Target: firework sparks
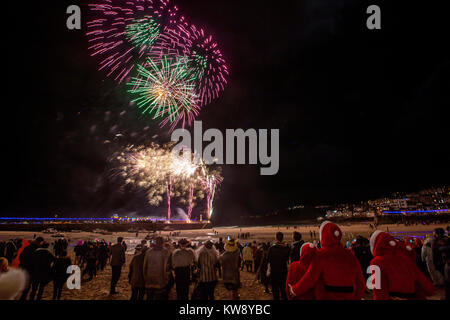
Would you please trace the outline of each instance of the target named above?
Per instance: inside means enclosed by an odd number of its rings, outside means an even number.
[[[161,146],[155,144],[149,147],[140,146],[138,147],[130,146],[113,159],[119,163],[115,170],[114,176],[120,176],[126,185],[130,185],[140,190],[146,190],[149,204],[155,206],[159,206],[166,198],[168,210],[167,215],[169,222],[171,215],[171,205],[173,200],[176,200],[187,205],[188,218],[191,219],[192,210],[195,205],[196,201],[203,199],[206,193],[207,204],[207,212],[206,216],[208,220],[213,212],[212,208],[215,191],[217,186],[222,180],[219,170],[210,170],[204,163],[200,165],[196,164],[192,161],[193,155],[189,152],[190,158],[173,154],[168,146]]]
[[[171,131],[181,121],[183,129],[186,122],[190,125],[198,114],[199,110],[197,97],[194,83],[186,80],[186,64],[184,59],[173,59],[165,56],[160,62],[155,63],[150,57],[144,66],[138,65],[138,76],[133,78],[128,84],[131,88],[127,91],[135,98],[131,102],[135,102],[143,114],[149,113],[153,115],[153,119],[162,119],[161,126],[171,123]]]
[[[89,39],[89,49],[91,56],[100,57],[99,70],[107,70],[107,77],[111,76],[120,83],[130,74],[136,63],[154,44],[161,33],[178,28],[178,25],[183,25],[184,17],[180,16],[177,7],[171,4],[170,0],[136,0],[132,1],[110,0],[98,0],[100,3],[89,4],[90,11],[95,14],[95,18],[87,23],[87,35]]]
[[[165,54],[186,57],[189,70],[186,75],[191,81],[195,81],[200,106],[204,106],[218,97],[220,92],[224,90],[229,72],[224,58],[217,44],[213,39],[211,35],[207,35],[204,30],[193,25],[180,24],[177,28],[168,30],[161,35],[149,53],[155,60],[162,59]]]

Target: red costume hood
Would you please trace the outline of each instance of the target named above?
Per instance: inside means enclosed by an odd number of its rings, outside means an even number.
[[[397,245],[397,243],[391,235],[387,233],[377,230],[372,235],[370,239],[370,245],[371,251],[374,257],[377,256],[381,256],[390,253],[394,253],[396,249]]]
[[[321,224],[320,229],[320,244],[322,248],[337,246],[337,245],[341,245],[342,233],[339,227],[335,224],[329,221],[326,221]]]
[[[396,241],[397,245],[396,246],[396,251],[399,255],[403,255],[410,258],[411,258],[414,262],[416,258],[416,254],[412,247],[409,243],[409,241],[406,243],[402,241]]]
[[[300,258],[299,262],[303,265],[309,267],[309,265],[314,257],[314,256],[317,251],[317,249],[315,245],[311,243],[304,243],[301,248],[300,251]]]

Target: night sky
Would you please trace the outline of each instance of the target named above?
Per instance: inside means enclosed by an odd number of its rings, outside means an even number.
[[[449,11],[441,1],[415,3],[410,1],[307,0],[286,1],[177,0],[180,9],[194,24],[204,26],[218,42],[230,68],[229,84],[219,98],[203,109],[198,119],[203,121],[203,128],[244,128],[280,128],[280,170],[276,176],[259,176],[259,166],[223,165],[224,180],[215,203],[216,221],[229,220],[239,216],[265,212],[298,204],[317,204],[367,200],[398,191],[416,191],[425,187],[449,184],[449,131],[447,111],[450,105],[450,36]],[[24,215],[109,216],[114,212],[163,215],[165,208],[156,209],[146,206],[142,195],[119,192],[117,184],[108,178],[108,158],[121,147],[130,143],[167,142],[171,136],[154,122],[130,107],[124,86],[118,85],[96,69],[98,61],[88,55],[85,24],[91,16],[86,1],[51,1],[9,2],[3,5],[2,14],[3,72],[6,84],[3,91],[2,116],[2,216]],[[366,7],[377,3],[382,9],[382,30],[369,31],[366,27]],[[82,9],[82,30],[67,30],[66,25],[66,7],[77,3]]]

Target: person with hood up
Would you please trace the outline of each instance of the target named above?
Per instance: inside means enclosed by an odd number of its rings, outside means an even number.
[[[170,265],[170,251],[164,247],[164,239],[159,235],[155,240],[153,247],[147,250],[146,249],[143,267],[143,272],[146,290],[147,292],[147,300],[168,300],[168,294],[167,287],[169,283]]]
[[[141,245],[137,245],[135,249],[135,253],[130,263],[128,276],[129,284],[131,285],[132,293],[130,300],[143,300],[145,293],[145,283],[143,275],[143,265],[145,256],[145,252]]]
[[[321,247],[317,252],[310,266],[305,274],[299,282],[293,286],[289,286],[290,295],[294,297],[303,295],[315,287],[315,295],[317,300],[360,300],[363,296],[365,289],[365,282],[359,262],[355,256],[341,244],[342,232],[337,225],[329,221],[324,221],[320,227],[320,241]]]
[[[376,269],[372,270],[373,280],[375,284],[373,288],[373,296],[375,300],[388,300],[394,297],[399,298],[411,299],[424,298],[434,293],[434,289],[433,285],[412,260],[405,254],[401,254],[399,250],[405,250],[398,248],[400,242],[396,241],[390,234],[377,230],[372,235],[370,241],[371,250],[374,257],[371,262],[371,266],[375,266],[379,268],[380,274],[378,275]],[[377,282],[377,276],[381,278]]]
[[[304,243],[300,249],[299,257],[299,261],[291,262],[288,272],[286,284],[286,290],[289,301],[293,299],[289,293],[289,285],[293,286],[301,279],[308,269],[318,249],[311,243]],[[296,300],[315,300],[314,289],[316,288],[312,288],[311,290],[300,296],[295,297]]]
[[[443,285],[444,283],[444,276],[435,268],[433,260],[432,243],[432,238],[428,237],[424,242],[423,247],[422,245],[421,258],[422,260],[425,264],[429,275],[434,285],[438,287]]]
[[[407,237],[403,240],[405,241],[396,240],[397,242],[397,246],[394,247],[398,250],[398,254],[403,255],[408,258],[415,263],[416,261],[416,254],[412,247],[411,243],[411,239],[408,237]]]

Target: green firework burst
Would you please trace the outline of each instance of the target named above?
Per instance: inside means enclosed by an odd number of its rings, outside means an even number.
[[[136,19],[130,24],[125,27],[125,35],[126,39],[132,43],[136,47],[147,48],[151,46],[155,43],[158,38],[160,34],[160,29],[158,24],[155,20],[147,16],[140,19]]]
[[[127,85],[131,87],[128,91],[132,96],[132,103],[134,101],[143,114],[151,114],[154,119],[163,118],[163,124],[169,122],[175,125],[179,120],[187,120],[190,122],[198,113],[198,98],[196,91],[195,83],[188,80],[189,69],[187,66],[187,59],[180,57],[171,58],[164,56],[160,61],[156,62],[149,58],[144,65],[137,65],[137,76],[131,78],[131,80]]]

